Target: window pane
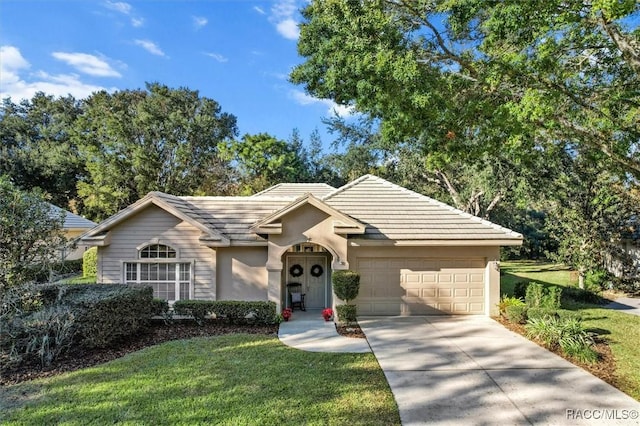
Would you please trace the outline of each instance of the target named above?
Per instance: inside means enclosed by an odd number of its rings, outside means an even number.
[[[190,279],[190,266],[192,266],[188,263],[181,263],[180,266],[180,281],[189,281]]]
[[[140,250],[140,258],[148,258],[152,259],[163,258],[176,258],[176,251],[172,248],[170,246],[157,244],[153,244],[146,247]]]
[[[135,282],[137,279],[137,264],[133,263],[126,263],[125,266],[125,280],[128,282]]]
[[[189,283],[180,282],[180,299],[183,300],[188,300],[189,298]]]
[[[154,292],[154,297],[165,300],[175,300],[175,283],[169,282],[157,282],[151,284]]]

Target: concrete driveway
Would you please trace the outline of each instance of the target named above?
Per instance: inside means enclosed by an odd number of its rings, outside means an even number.
[[[631,298],[626,297],[622,298],[619,298],[604,307],[607,308],[621,311],[630,314],[636,315],[640,315],[640,298]]]
[[[403,425],[438,424],[508,425],[515,424],[548,424],[561,425],[580,424],[639,425],[640,403],[601,380],[486,317],[457,316],[453,317],[359,317],[359,322],[385,374],[398,404]]]

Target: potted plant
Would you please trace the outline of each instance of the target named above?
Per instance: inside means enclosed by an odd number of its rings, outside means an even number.
[[[333,315],[333,310],[330,308],[326,308],[322,311],[322,315],[325,320],[325,321],[329,321],[332,319]]]
[[[282,316],[284,320],[285,321],[289,321],[292,315],[292,310],[289,308],[285,308],[282,312]]]

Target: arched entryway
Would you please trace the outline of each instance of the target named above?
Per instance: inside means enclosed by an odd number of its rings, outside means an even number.
[[[332,306],[331,273],[331,253],[320,245],[312,243],[302,243],[290,247],[283,255],[282,260],[283,264],[282,279],[285,298],[283,306],[289,306],[288,295],[286,289],[288,284],[295,283],[300,283],[302,287],[302,291],[305,295],[305,304],[307,309],[321,309]]]

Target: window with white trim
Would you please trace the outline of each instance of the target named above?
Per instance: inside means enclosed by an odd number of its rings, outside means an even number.
[[[153,287],[153,297],[173,302],[179,300],[185,300],[190,298],[191,278],[191,270],[192,266],[190,262],[178,261],[176,250],[169,246],[160,244],[151,244],[139,250],[139,262],[124,262],[124,279],[127,284],[145,284]]]

